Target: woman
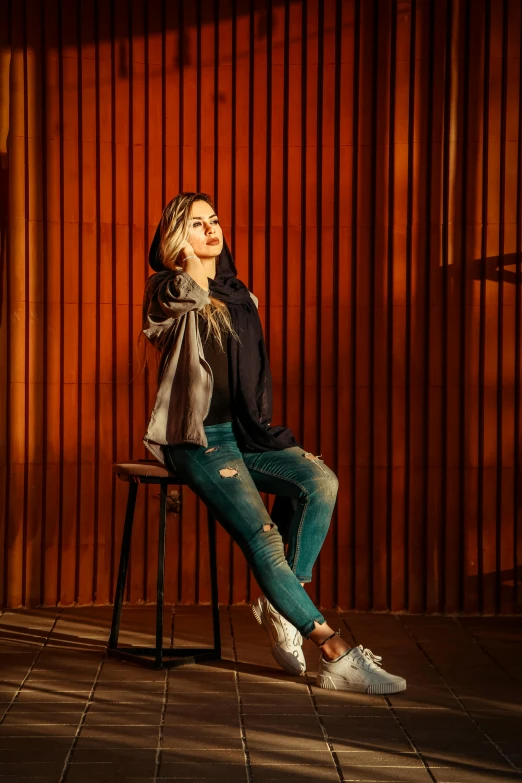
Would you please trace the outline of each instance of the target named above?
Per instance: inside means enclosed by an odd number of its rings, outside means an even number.
[[[144,441],[155,456],[178,475],[201,498],[241,548],[264,595],[252,607],[256,619],[268,633],[274,658],[285,671],[298,675],[306,670],[301,637],[306,637],[322,651],[316,682],[319,687],[391,694],[406,689],[405,679],[388,673],[380,666],[380,658],[360,645],[353,648],[329,626],[302,586],[311,580],[313,566],[328,530],[338,488],[337,476],[319,458],[303,450],[287,427],[271,425],[271,377],[257,306],[257,299],[237,277],[235,266],[210,197],[203,193],[180,193],[165,208],[150,250],[149,261],[156,273],[148,279],[144,298],[142,331],[159,358],[157,394]],[[270,517],[258,492],[267,492],[277,495]]]

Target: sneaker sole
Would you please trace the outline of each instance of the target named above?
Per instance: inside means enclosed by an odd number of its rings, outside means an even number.
[[[370,684],[366,686],[362,684],[350,684],[345,678],[334,675],[317,675],[316,685],[321,688],[336,690],[342,690],[360,692],[376,695],[388,695],[406,690],[406,680],[402,679],[398,681],[390,683],[386,683]]]
[[[258,605],[252,605],[252,611],[257,621],[267,632],[271,640],[271,651],[274,658],[281,668],[288,673],[299,676],[305,674],[307,668],[290,669],[285,658],[279,655],[280,651],[277,645],[273,643],[273,636],[269,625],[263,613],[259,610]]]

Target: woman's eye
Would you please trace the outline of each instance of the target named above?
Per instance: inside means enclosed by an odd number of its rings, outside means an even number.
[[[193,229],[194,228],[202,224],[200,223],[202,222],[196,222],[192,224]],[[219,220],[218,219],[214,219],[216,220],[211,221],[212,223],[219,224]]]

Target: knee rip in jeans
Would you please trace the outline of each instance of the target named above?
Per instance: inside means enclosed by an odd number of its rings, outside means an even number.
[[[274,523],[268,523],[263,525],[263,531],[265,532],[269,532],[274,529],[275,526]]]
[[[314,460],[319,459],[323,456],[321,455],[314,455],[309,452],[305,452],[304,454],[305,458],[306,458],[313,461]]]
[[[219,473],[222,478],[236,478],[240,479],[239,471],[234,468],[227,467],[220,469]]]
[[[213,446],[215,447],[211,447],[206,450],[205,453],[206,454],[212,453],[218,450],[219,448],[219,446]]]

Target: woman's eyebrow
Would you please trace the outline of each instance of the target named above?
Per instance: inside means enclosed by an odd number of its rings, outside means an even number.
[[[193,215],[192,220],[199,219],[204,219],[200,216],[194,216]],[[211,215],[210,214],[209,219],[213,217],[217,217],[217,215],[215,213]]]

